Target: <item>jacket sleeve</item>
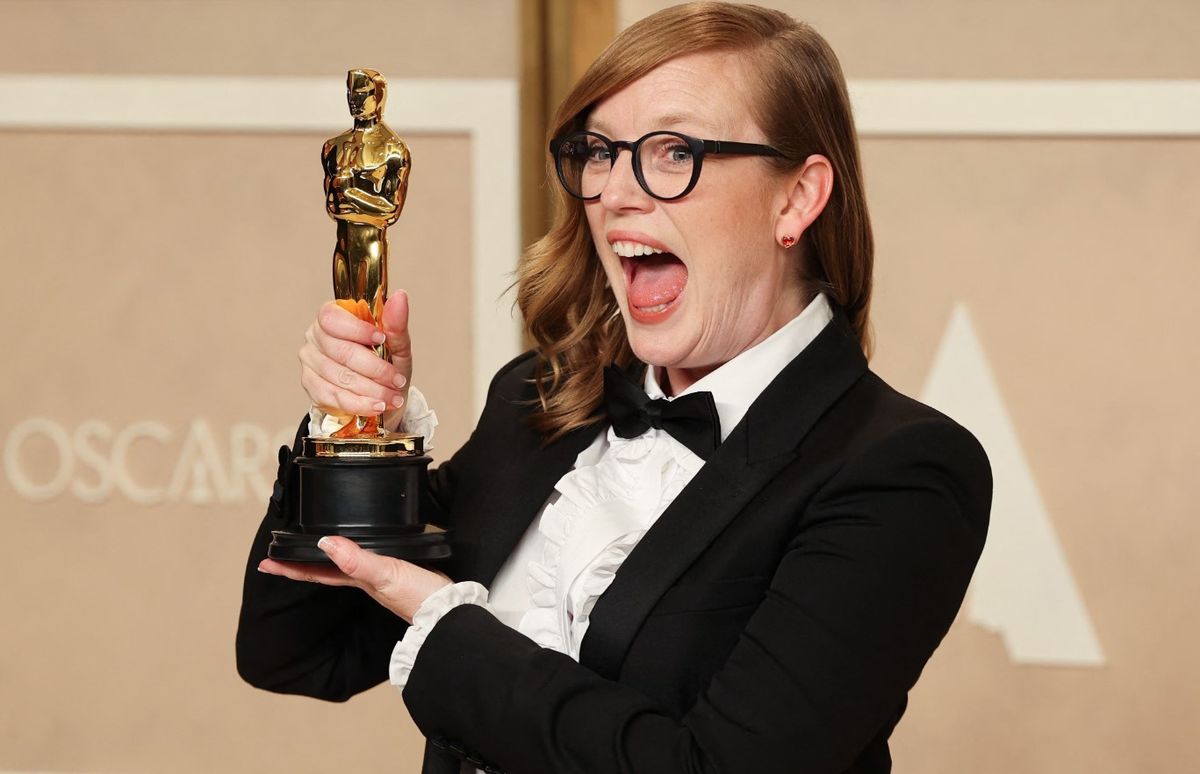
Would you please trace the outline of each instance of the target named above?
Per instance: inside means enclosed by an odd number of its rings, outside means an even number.
[[[968,432],[944,419],[928,419],[901,428],[845,463],[805,508],[763,600],[728,657],[695,704],[682,718],[672,717],[635,689],[604,679],[560,653],[543,649],[471,604],[451,611],[434,627],[417,659],[403,696],[417,725],[430,739],[510,772],[705,772],[800,771],[810,774],[844,771],[873,737],[896,721],[896,711],[955,617],[985,539],[991,490],[990,470],[982,450]]]
[[[275,692],[305,695],[333,701],[343,701],[387,679],[391,652],[409,625],[357,589],[298,582],[256,571],[258,564],[266,557],[273,530],[295,529],[297,523],[298,479],[293,461],[307,432],[307,416],[299,425],[293,448],[280,448],[280,465],[267,512],[253,540],[245,570],[242,601],[235,646],[238,673],[251,685]],[[422,520],[448,528],[456,489],[456,462],[469,454],[470,438],[458,452],[428,475],[428,499],[422,503]],[[501,377],[530,357],[529,352],[508,363],[493,379],[489,396]]]

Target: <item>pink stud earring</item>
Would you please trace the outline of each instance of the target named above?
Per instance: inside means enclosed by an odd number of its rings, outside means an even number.
[[[781,238],[781,242],[782,246],[786,249],[791,247],[796,243],[796,238],[790,235],[786,235]]]

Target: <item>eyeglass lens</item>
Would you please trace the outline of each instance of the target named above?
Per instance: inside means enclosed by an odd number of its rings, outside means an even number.
[[[682,138],[668,133],[657,133],[645,136],[637,145],[637,164],[641,172],[643,186],[652,196],[667,199],[679,196],[686,190],[692,179],[694,162],[692,149]],[[615,149],[598,136],[581,133],[565,137],[559,148],[557,158],[564,184],[573,195],[588,199],[600,195],[609,178],[615,159]]]

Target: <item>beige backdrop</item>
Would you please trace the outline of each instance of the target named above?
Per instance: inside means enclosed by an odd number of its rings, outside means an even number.
[[[0,561],[9,580],[0,589],[0,770],[148,772],[418,770],[421,744],[394,689],[384,686],[344,706],[269,694],[245,686],[234,671],[233,643],[247,543],[262,514],[276,446],[306,411],[294,353],[317,306],[330,295],[333,225],[324,213],[319,151],[332,133],[222,133],[11,130],[0,132],[0,232],[9,280],[2,320],[7,329],[0,437],[17,462],[0,480]],[[351,66],[373,66],[393,78],[516,78],[516,3],[180,2],[0,2],[0,74],[117,74],[340,77]],[[462,443],[471,426],[471,143],[466,135],[404,133],[415,158],[408,205],[391,235],[392,285],[411,291],[418,381],[436,403],[442,420],[434,455],[440,459]],[[60,487],[53,478],[65,468],[63,448],[75,467]],[[392,104],[388,119],[402,127],[404,105]],[[33,427],[26,441],[14,444],[14,432]],[[319,738],[306,730],[319,724],[329,730]]]
[[[257,692],[237,680],[232,645],[245,552],[273,470],[273,449],[305,410],[293,353],[315,308],[328,294],[332,227],[322,210],[318,133],[11,130],[0,131],[0,236],[8,282],[0,427],[5,467],[0,482],[0,558],[7,580],[0,592],[0,771],[418,771],[420,742],[395,691],[384,685],[341,706]],[[1189,465],[1200,459],[1196,308],[1189,297],[1200,282],[1200,139],[868,137],[862,144],[878,243],[875,370],[910,395],[923,392],[955,309],[965,309],[1016,439],[1102,655],[1093,664],[1070,666],[1014,658],[1012,619],[984,628],[968,607],[928,667],[893,740],[898,772],[1175,772],[1200,766],[1190,734],[1200,723],[1200,669],[1189,651],[1196,638],[1200,492]],[[392,2],[368,6],[346,2],[91,0],[0,0],[0,75],[331,76],[364,63],[401,78],[516,78],[517,1]],[[775,3],[826,33],[852,78],[1200,78],[1200,7],[1190,2],[840,2]],[[471,139],[465,135],[407,134],[415,159],[410,201],[393,235],[393,284],[412,294],[419,377],[442,417],[435,455],[442,458],[462,442],[471,425]],[[667,3],[626,0],[617,5],[623,25]],[[1018,570],[1023,557],[1007,554],[992,582]],[[320,738],[305,731],[318,721],[332,730]]]

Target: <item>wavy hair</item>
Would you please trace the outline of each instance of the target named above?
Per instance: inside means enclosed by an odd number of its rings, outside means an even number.
[[[754,6],[719,2],[701,2],[667,8],[628,27],[605,49],[561,103],[549,128],[547,140],[581,129],[594,105],[666,62],[681,56],[710,51],[739,52],[752,79],[750,100],[753,116],[769,142],[784,155],[768,161],[782,172],[798,169],[811,154],[825,155],[833,169],[833,189],[825,209],[804,233],[798,268],[809,296],[824,291],[844,312],[865,353],[870,354],[869,307],[872,283],[873,239],[865,198],[857,139],[843,73],[831,47],[814,29],[779,11]],[[603,368],[609,364],[631,369],[637,362],[589,232],[583,204],[556,185],[557,199],[552,229],[523,254],[517,273],[517,303],[540,359],[534,378],[540,405],[530,421],[548,442],[603,418]],[[553,159],[547,161],[547,179],[556,180]]]

